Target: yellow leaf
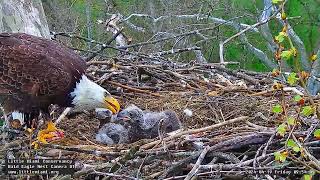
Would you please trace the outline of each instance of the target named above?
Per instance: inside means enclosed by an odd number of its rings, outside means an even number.
[[[311,62],[312,61],[316,61],[317,59],[317,55],[313,53],[310,57]]]
[[[282,20],[285,20],[287,16],[286,16],[285,12],[282,12],[281,15]]]
[[[291,50],[294,57],[295,57],[299,54],[298,53],[297,49],[293,47]]]
[[[273,90],[279,90],[283,89],[283,85],[281,83],[277,82],[275,82],[272,87]]]
[[[216,91],[211,91],[206,95],[211,96],[218,96],[218,92]]]

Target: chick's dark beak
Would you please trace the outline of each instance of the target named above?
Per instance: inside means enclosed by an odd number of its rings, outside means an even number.
[[[114,114],[118,113],[120,109],[120,105],[118,101],[110,95],[107,95],[104,99],[105,104],[105,108],[106,108],[112,111],[113,115]]]

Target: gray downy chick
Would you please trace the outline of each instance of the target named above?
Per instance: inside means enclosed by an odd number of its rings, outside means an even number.
[[[112,115],[114,114],[108,109],[102,108],[96,108],[95,111],[95,116],[99,121],[100,123],[99,128],[100,128],[105,124],[109,122],[117,123],[116,120],[116,115]]]
[[[96,141],[97,141],[104,144],[110,145],[117,144],[127,143],[129,142],[129,138],[128,131],[125,127],[120,124],[110,123],[108,123],[104,125],[100,128],[96,136]]]
[[[118,113],[117,118],[113,119],[115,123],[119,123],[125,126],[128,130],[129,140],[130,142],[134,142],[139,140],[145,138],[145,135],[146,131],[139,125],[142,124],[143,124],[143,112],[141,109],[134,105],[129,105],[123,110]]]
[[[160,133],[168,133],[179,129],[182,127],[181,124],[180,120],[179,120],[177,115],[174,111],[170,110],[166,110],[158,113],[156,112],[146,112],[144,115],[145,123],[154,124],[150,130],[150,138],[154,138],[158,136],[159,136],[159,131],[160,129]]]
[[[175,112],[170,110],[159,112],[143,111],[135,105],[130,105],[118,114],[118,120],[120,121],[122,120],[125,125],[129,127],[129,137],[134,141],[145,138],[153,138],[158,137],[159,133],[158,134],[159,125],[161,125],[160,130],[166,133],[177,130],[182,126]]]

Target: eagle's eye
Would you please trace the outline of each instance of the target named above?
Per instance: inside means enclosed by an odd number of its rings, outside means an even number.
[[[112,95],[107,91],[105,91],[104,94],[105,97],[110,96]]]

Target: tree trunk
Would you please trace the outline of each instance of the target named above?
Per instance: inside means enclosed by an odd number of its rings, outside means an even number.
[[[49,38],[50,33],[42,5],[41,0],[0,0],[0,32],[22,32],[42,37]]]
[[[87,37],[88,39],[92,39],[92,29],[91,14],[91,0],[86,0],[86,10],[87,26]],[[89,51],[91,48],[91,42],[88,42],[87,44],[88,46]]]

